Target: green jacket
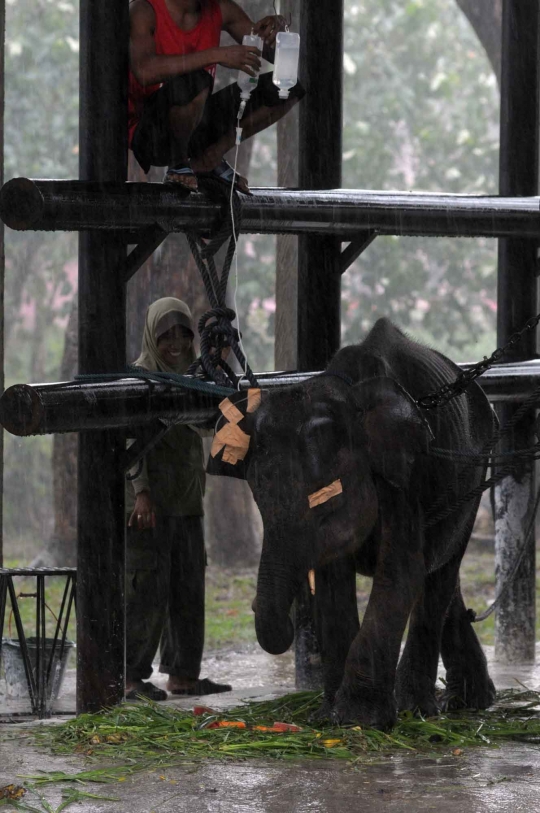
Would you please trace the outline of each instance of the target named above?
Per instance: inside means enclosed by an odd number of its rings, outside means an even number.
[[[126,511],[131,515],[135,504],[135,495],[144,490],[148,490],[156,508],[156,514],[160,516],[202,516],[205,485],[205,474],[202,441],[198,434],[187,425],[173,425],[156,446],[146,454],[141,472],[136,479],[126,483]]]

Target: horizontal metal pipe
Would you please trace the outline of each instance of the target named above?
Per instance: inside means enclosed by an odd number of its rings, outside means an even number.
[[[194,390],[172,388],[162,384],[147,383],[138,379],[123,379],[118,381],[102,383],[85,383],[71,382],[33,385],[17,384],[6,390],[0,399],[0,424],[12,434],[20,436],[72,432],[96,429],[130,428],[149,424],[159,418],[172,419],[184,424],[202,425],[214,419],[222,396],[204,393]],[[479,381],[490,400],[520,402],[530,394],[535,386],[540,386],[540,363],[533,362],[518,366],[514,365],[496,367],[484,374]],[[317,373],[265,373],[257,375],[261,387],[268,390],[304,382]],[[245,381],[242,386],[246,388],[250,385]]]
[[[251,196],[240,195],[242,210],[242,231],[248,233],[314,233],[341,236],[343,240],[351,239],[358,230],[371,230],[388,235],[407,235],[491,237],[540,237],[540,197],[513,198],[353,190],[304,190],[257,188]],[[33,180],[18,177],[8,182],[0,191],[0,217],[6,225],[18,230],[56,230],[75,231],[101,229],[122,231],[127,234],[158,225],[167,232],[195,231],[204,234],[216,229],[223,216],[225,205],[210,200],[201,193],[188,196],[171,185],[149,183],[105,184],[77,181]]]

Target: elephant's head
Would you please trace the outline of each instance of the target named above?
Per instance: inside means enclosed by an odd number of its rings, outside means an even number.
[[[245,415],[240,425],[249,437],[249,450],[242,465],[263,519],[264,537],[258,580],[255,617],[257,637],[262,647],[273,655],[284,652],[293,642],[293,630],[289,612],[298,588],[310,571],[340,556],[353,553],[374,530],[378,517],[377,476],[398,488],[408,488],[416,458],[429,441],[429,430],[411,397],[392,379],[385,377],[373,378],[351,386],[336,376],[320,376],[306,384],[264,394],[260,406],[254,411]],[[239,394],[231,399],[239,402],[246,397]]]

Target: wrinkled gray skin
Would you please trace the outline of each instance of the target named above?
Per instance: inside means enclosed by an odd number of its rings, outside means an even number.
[[[324,703],[319,715],[340,723],[352,722],[387,729],[395,723],[398,709],[409,709],[430,716],[439,711],[434,691],[439,653],[447,671],[447,688],[442,702],[444,707],[486,708],[495,697],[484,655],[466,613],[459,585],[459,568],[471,531],[478,505],[477,499],[424,532],[422,518],[451,483],[460,495],[482,482],[486,473],[477,468],[472,471],[426,454],[430,444],[463,452],[479,452],[494,430],[492,411],[480,387],[473,383],[463,395],[441,408],[421,413],[413,401],[456,377],[459,368],[443,356],[406,338],[388,319],[379,320],[362,344],[341,349],[328,366],[327,373],[341,373],[353,381],[353,386],[336,376],[315,377],[305,384],[265,394],[260,409],[248,417],[251,439],[247,477],[264,521],[264,540],[258,578],[255,619],[258,641],[265,650],[276,655],[287,650],[293,641],[293,627],[289,615],[295,595],[311,568],[316,570],[315,618],[324,667]],[[356,604],[355,572],[374,578],[366,614],[360,628]],[[340,479],[343,493],[310,510],[307,496]],[[411,620],[405,649],[399,661],[402,640],[407,622]]]

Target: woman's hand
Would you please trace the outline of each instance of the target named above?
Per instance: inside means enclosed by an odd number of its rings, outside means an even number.
[[[129,528],[135,526],[140,530],[154,528],[156,523],[154,507],[152,500],[148,491],[141,491],[136,495],[135,507],[133,512],[129,519],[128,524]]]
[[[255,34],[256,34],[262,38],[266,46],[270,48],[274,46],[277,34],[281,31],[285,31],[287,24],[285,18],[280,15],[275,15],[271,16],[267,16],[255,24],[253,28]]]
[[[235,45],[230,46],[224,46],[217,49],[218,56],[217,60],[218,64],[228,68],[241,70],[252,76],[256,76],[261,67],[261,53],[259,49],[253,46]]]

